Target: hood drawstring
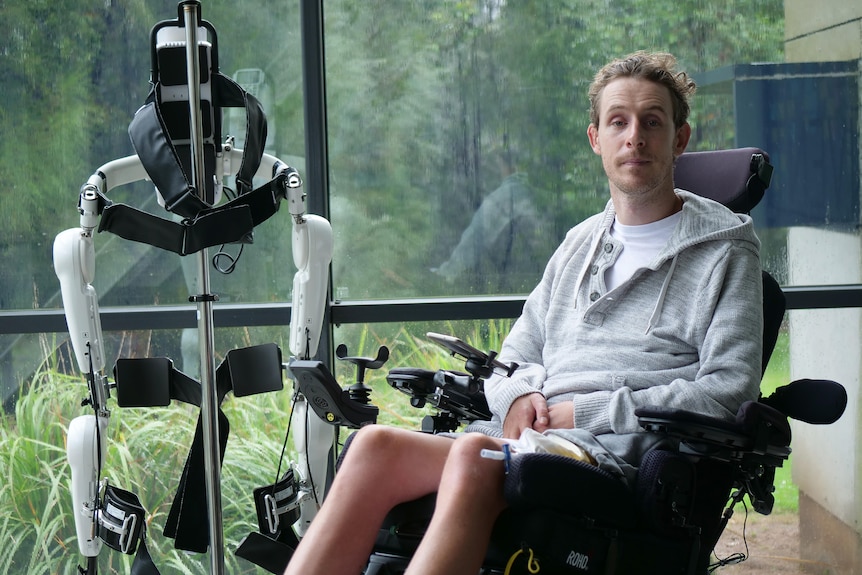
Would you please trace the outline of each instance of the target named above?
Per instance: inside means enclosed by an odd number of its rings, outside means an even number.
[[[678,254],[672,258],[670,267],[662,285],[660,293],[652,314],[650,318],[646,329],[644,333],[647,334],[658,321],[660,318],[671,278],[674,272],[676,266]]]

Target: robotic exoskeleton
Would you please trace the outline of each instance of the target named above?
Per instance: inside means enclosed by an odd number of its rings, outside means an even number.
[[[254,228],[274,214],[285,199],[292,219],[292,255],[297,271],[294,277],[291,316],[290,351],[296,361],[308,361],[316,354],[322,327],[332,249],[332,230],[326,218],[306,213],[304,184],[297,170],[264,151],[267,130],[264,112],[255,96],[218,71],[217,33],[210,23],[200,19],[200,2],[180,2],[177,19],[158,22],[151,32],[152,91],[129,125],[129,132],[136,154],[105,163],[82,186],[79,197],[80,226],[60,232],[54,241],[53,258],[74,354],[89,391],[85,402],[93,411],[70,422],[67,452],[72,475],[71,488],[79,552],[88,560],[80,572],[95,575],[102,543],[128,554],[137,553],[144,572],[157,573],[144,544],[144,511],[135,495],[107,484],[100,475],[106,457],[110,416],[108,401],[116,391],[118,406],[167,405],[172,398],[201,406],[202,446],[193,447],[188,460],[198,459],[205,472],[185,469],[182,486],[203,479],[197,492],[210,525],[209,535],[180,545],[187,504],[171,518],[178,547],[196,551],[211,549],[213,573],[223,571],[221,524],[218,481],[219,451],[218,403],[230,389],[237,395],[281,389],[281,352],[271,345],[232,351],[217,371],[212,364],[211,304],[218,298],[210,293],[206,276],[201,283],[202,292],[189,298],[200,306],[201,383],[174,369],[170,359],[119,360],[110,380],[107,370],[95,278],[95,234],[105,231],[185,256],[197,254],[203,276],[208,265],[207,248],[223,243],[250,243]],[[334,440],[333,428],[306,409],[303,395],[296,393],[295,424],[317,449],[291,468],[304,525],[311,521],[325,486],[327,455]],[[107,199],[111,189],[141,180],[153,181],[160,205],[176,217],[162,218]],[[246,130],[243,150],[234,145],[234,137],[221,138],[221,108],[245,108]],[[257,382],[241,390],[233,384],[232,373],[239,368],[266,365]],[[224,180],[235,175],[234,194],[229,194]],[[310,469],[321,469],[321,478],[313,477]],[[267,181],[256,188],[251,184],[255,179]],[[146,386],[130,385],[146,379]],[[294,438],[305,446],[306,437]]]

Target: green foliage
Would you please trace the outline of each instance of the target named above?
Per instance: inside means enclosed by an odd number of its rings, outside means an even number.
[[[782,330],[777,341],[761,386],[761,391],[764,396],[768,396],[778,387],[790,383],[789,352],[789,334],[787,330]],[[793,484],[791,471],[792,467],[792,455],[783,467],[776,469],[775,486],[775,512],[789,512],[794,513],[798,511],[798,488]]]
[[[736,63],[782,60],[783,4],[777,0],[758,3],[659,0],[591,3],[580,0],[499,2],[489,0],[417,2],[393,10],[388,2],[327,1],[327,69],[331,179],[336,233],[335,286],[346,288],[350,298],[395,297],[448,293],[428,270],[444,261],[484,197],[500,183],[494,156],[501,153],[531,178],[538,212],[546,217],[548,251],[554,248],[569,228],[604,206],[608,191],[600,163],[586,143],[587,87],[596,69],[608,60],[637,49],[668,50],[677,54],[684,69],[697,73]],[[732,102],[707,90],[702,100],[695,97],[693,150],[732,145],[734,122]]]

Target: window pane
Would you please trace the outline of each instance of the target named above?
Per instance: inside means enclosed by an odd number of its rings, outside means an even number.
[[[11,262],[0,276],[0,305],[4,310],[60,307],[58,282],[52,269],[52,243],[57,232],[79,225],[77,207],[79,190],[91,174],[108,162],[134,153],[126,130],[136,110],[143,104],[150,87],[150,29],[156,22],[177,18],[177,1],[139,3],[110,2],[55,10],[26,2],[6,2],[0,9],[3,21],[11,24],[0,42],[3,112],[0,116],[0,171],[5,187],[0,199],[5,224],[0,232],[0,252],[4,262]],[[205,3],[201,16],[217,29],[220,71],[232,77],[261,100],[270,122],[266,150],[304,171],[304,137],[298,4],[257,0],[245,3],[240,11],[231,3]],[[97,269],[94,284],[104,305],[143,305],[184,303],[194,287],[178,255],[122,240],[106,232],[96,235]],[[244,247],[234,276],[224,276],[213,269],[213,289],[225,301],[288,301],[294,268],[290,249],[289,218],[284,210],[259,228],[253,244]],[[141,183],[117,188],[108,195],[111,201],[132,205],[168,219],[171,215],[157,204],[152,184]],[[236,135],[238,146],[244,144],[245,113],[231,109],[224,112],[223,135]],[[240,247],[231,244],[222,251],[236,258]],[[230,257],[220,257],[215,263],[223,269],[230,265]],[[194,270],[196,257],[187,256]],[[234,189],[233,177],[224,183]]]
[[[486,321],[446,321],[340,325],[334,332],[334,343],[346,345],[349,356],[375,358],[381,346],[386,346],[389,351],[389,359],[381,369],[366,371],[365,383],[371,390],[371,402],[380,407],[378,422],[413,429],[420,429],[423,417],[436,412],[430,404],[419,408],[411,406],[409,396],[404,392],[396,389],[387,382],[387,375],[391,369],[408,367],[434,371],[444,369],[465,373],[465,360],[459,357],[453,357],[449,351],[426,336],[428,331],[457,337],[483,352],[499,352],[503,339],[511,328],[512,320],[490,320]],[[336,361],[333,372],[342,386],[348,387],[357,381],[356,366],[346,361]]]
[[[678,2],[554,3],[480,1],[465,3],[351,3],[327,1],[326,39],[332,219],[337,241],[333,272],[335,292],[340,299],[493,293],[526,293],[535,285],[545,261],[570,227],[604,207],[608,194],[599,159],[590,150],[585,133],[588,122],[586,90],[597,67],[611,58],[640,47],[672,51],[704,86],[693,102],[691,151],[751,145],[774,149],[776,197],[798,183],[781,172],[799,161],[786,153],[816,134],[801,131],[788,138],[794,117],[791,111],[776,113],[770,103],[752,112],[758,92],[741,93],[742,79],[718,81],[716,72],[738,64],[784,61],[784,7],[782,2],[728,3],[693,1],[681,8]],[[780,259],[785,249],[779,238],[766,244],[765,260]],[[846,147],[847,175],[852,181],[853,149]],[[785,125],[783,138],[763,139],[756,135],[773,133]],[[829,133],[813,121],[805,125],[823,138]],[[779,224],[763,221],[765,234]]]

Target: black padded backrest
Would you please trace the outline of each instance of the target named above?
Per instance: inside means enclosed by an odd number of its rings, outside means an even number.
[[[685,153],[677,159],[674,174],[675,186],[699,195],[719,202],[738,213],[747,213],[762,199],[765,189],[769,186],[772,172],[768,154],[758,148],[748,148]]]
[[[678,158],[674,173],[675,186],[719,202],[738,213],[747,213],[759,203],[771,181],[772,170],[767,153],[758,148],[749,147],[735,149],[685,153]],[[785,311],[785,297],[778,284],[765,270],[763,276],[764,335],[763,344],[762,371],[765,371],[776,342]]]

